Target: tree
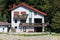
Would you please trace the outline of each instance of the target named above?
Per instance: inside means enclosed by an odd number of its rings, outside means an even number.
[[[57,11],[52,20],[52,25],[54,29],[59,28],[60,28],[60,12],[58,11]]]

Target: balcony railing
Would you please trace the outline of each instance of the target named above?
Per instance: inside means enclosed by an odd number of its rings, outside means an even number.
[[[20,23],[20,26],[25,26],[30,27],[28,26],[37,27],[42,27],[43,25],[43,23]],[[47,26],[47,24],[44,24],[44,26]]]
[[[25,15],[14,15],[14,18],[26,19],[28,15],[27,14]]]

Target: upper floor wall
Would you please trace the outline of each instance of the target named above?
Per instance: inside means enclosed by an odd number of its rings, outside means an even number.
[[[21,12],[25,11],[26,13],[27,15],[28,13],[28,17],[40,18],[44,18],[44,16],[39,13],[35,12],[34,11],[22,6],[19,7],[11,11],[12,18],[14,16],[14,12],[19,12],[19,15],[21,15]]]
[[[17,21],[17,23],[15,23],[14,18],[14,12],[19,12],[19,15],[23,15],[20,13],[24,11],[27,13],[25,14],[28,14],[26,21],[26,23],[29,23],[29,18],[32,18],[32,23],[34,23],[34,18],[41,18],[42,19],[42,23],[44,23],[44,16],[39,13],[35,12],[34,11],[22,6],[19,7],[11,11],[11,24],[14,28],[14,26],[19,26],[20,22],[20,20]]]

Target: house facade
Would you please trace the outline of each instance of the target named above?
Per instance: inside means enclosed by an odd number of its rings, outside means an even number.
[[[31,6],[26,5],[25,3],[22,3],[17,5],[14,4],[12,8],[10,9],[11,11],[11,25],[12,29],[14,29],[15,32],[44,32],[44,29],[46,25],[45,26],[44,20],[44,16],[48,15],[46,14],[45,13],[40,11],[36,9]],[[13,31],[14,30],[12,30],[12,31]]]

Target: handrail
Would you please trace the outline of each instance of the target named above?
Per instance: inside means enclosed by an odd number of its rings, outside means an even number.
[[[20,26],[28,26],[39,27],[43,26],[43,24],[46,25],[43,23],[20,23]]]
[[[14,15],[14,18],[26,19],[28,15],[26,14],[24,15]]]

